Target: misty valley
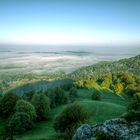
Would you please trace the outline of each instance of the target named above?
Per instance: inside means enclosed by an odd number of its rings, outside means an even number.
[[[0,69],[0,137],[2,140],[7,139],[11,140],[15,139],[20,140],[66,140],[70,139],[75,140],[85,140],[80,133],[83,133],[85,138],[92,137],[98,140],[104,139],[111,140],[139,138],[140,98],[140,55],[135,55],[130,54],[126,55],[118,54],[114,55],[103,55],[91,52],[65,51],[67,52],[22,52],[16,51],[10,52],[4,51],[6,52],[1,52]],[[116,134],[119,130],[121,135]],[[127,127],[128,123],[132,128]],[[92,125],[96,129],[91,129]],[[87,129],[90,133],[86,134]]]

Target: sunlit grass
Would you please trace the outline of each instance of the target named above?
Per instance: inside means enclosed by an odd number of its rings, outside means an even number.
[[[78,96],[77,101],[85,107],[90,116],[88,123],[90,124],[94,124],[104,122],[105,120],[115,118],[121,116],[126,110],[126,103],[127,101],[121,99],[120,97],[109,91],[103,92],[102,90],[101,95],[101,101],[97,101],[91,100],[91,97],[93,90],[83,89],[79,89],[78,92]],[[40,123],[36,123],[34,129],[28,132],[21,136],[18,136],[18,140],[40,140],[44,138],[46,140],[57,140],[59,136],[59,140],[63,140],[62,139],[59,133],[56,133],[53,127],[53,123],[56,116],[62,112],[63,110],[68,104],[64,105],[62,105],[55,108],[51,110],[50,117],[51,118],[47,121],[42,122]]]

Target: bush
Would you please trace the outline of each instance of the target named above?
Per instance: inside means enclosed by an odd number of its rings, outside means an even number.
[[[26,113],[21,112],[17,112],[11,116],[8,123],[8,128],[10,131],[14,131],[12,132],[11,133],[15,132],[13,133],[15,134],[21,134],[28,130],[32,128],[33,124],[32,120],[31,120],[29,115]]]
[[[27,113],[30,117],[31,120],[35,120],[36,116],[36,112],[34,106],[30,103],[26,101],[22,100],[18,100],[20,101],[17,101],[15,108],[15,112],[20,112]]]
[[[72,89],[71,87],[69,94],[71,95],[69,96],[78,97],[77,90],[74,86]]]
[[[37,120],[40,121],[45,120],[49,117],[48,116],[50,109],[50,101],[48,97],[44,94],[34,94],[34,95],[31,102],[34,106],[37,114]]]
[[[117,82],[114,87],[114,89],[117,95],[121,96],[124,90],[124,86],[123,83],[119,82]]]
[[[63,89],[62,89],[58,87],[56,88],[55,89],[55,104],[58,105],[65,104],[67,101],[68,100],[66,95]]]
[[[13,93],[6,93],[2,98],[0,104],[0,110],[1,116],[6,117],[4,118],[8,118],[10,115],[10,114],[14,112],[14,108],[16,103],[20,98],[20,97]]]
[[[140,112],[140,103],[136,102],[138,101],[135,101],[131,102],[128,106],[128,111],[133,110],[139,110]]]
[[[92,95],[92,100],[101,100],[100,93],[98,90],[95,90]]]
[[[65,84],[64,84],[60,87],[63,89],[68,91],[75,85],[72,83],[67,83]]]
[[[58,105],[65,104],[68,100],[68,99],[63,89],[59,87],[57,87],[57,88],[49,90],[47,93],[44,93],[50,98],[51,104],[51,106],[52,108]]]
[[[78,97],[77,91],[78,90],[74,87],[70,89],[69,94],[69,99],[72,101],[70,102],[74,102],[77,97]]]
[[[84,110],[83,106],[82,106],[77,103],[74,103],[72,104],[64,109],[64,110],[60,115],[56,117],[54,125],[54,127],[56,131],[65,132],[67,129],[67,131],[69,130],[70,131],[78,125],[80,124],[78,123],[83,123],[88,119],[88,115],[86,111]]]
[[[32,98],[35,93],[33,91],[29,91],[29,92],[23,94],[22,98],[27,101],[30,102]]]
[[[133,110],[129,111],[125,114],[123,116],[126,120],[131,122],[136,121],[140,121],[140,111],[136,111]]]
[[[49,96],[50,102],[50,107],[52,108],[56,107],[55,101],[55,97],[56,98],[54,89],[50,89],[46,92],[45,93],[45,94],[48,98]]]
[[[124,118],[128,121],[140,121],[140,103],[139,103],[135,101],[134,101],[128,105],[128,112],[123,115]]]

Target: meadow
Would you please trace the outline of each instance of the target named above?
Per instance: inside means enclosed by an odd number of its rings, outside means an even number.
[[[95,101],[91,99],[91,97],[93,90],[85,89],[78,89],[78,93],[77,102],[81,104],[88,112],[90,116],[88,123],[91,124],[95,124],[104,122],[106,120],[119,117],[126,111],[126,107],[129,100],[124,99],[111,92],[107,90],[106,92],[102,92],[101,97],[101,101]],[[70,104],[64,104],[66,105],[61,105],[51,110],[50,114],[50,118],[48,121],[44,121],[40,123],[36,123],[34,127],[31,131],[29,131],[22,135],[17,136],[17,140],[44,140],[42,139],[46,140],[55,139],[59,138],[61,140],[62,138],[60,133],[56,133],[53,127],[54,120],[56,116],[62,112],[64,108],[68,106]],[[1,119],[0,123],[3,125],[4,125],[3,121]]]

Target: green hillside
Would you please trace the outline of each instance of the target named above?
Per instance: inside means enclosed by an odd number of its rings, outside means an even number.
[[[78,92],[78,98],[76,99],[78,102],[80,104],[87,110],[90,116],[88,123],[93,124],[104,122],[103,121],[121,116],[126,110],[126,105],[128,102],[128,100],[125,100],[120,97],[119,97],[114,94],[107,92],[109,93],[102,93],[101,98],[103,99],[100,101],[95,101],[91,100],[92,90],[84,89],[79,89]],[[53,123],[56,116],[62,112],[64,108],[68,106],[70,104],[65,104],[52,109],[50,115],[51,115],[51,119],[48,121],[46,121],[39,123],[36,124],[33,130],[28,132],[21,136],[20,137],[19,135],[17,140],[40,140],[44,138],[45,138],[45,140],[57,139],[60,135],[60,140],[62,140],[61,135],[58,133],[56,133],[53,127]],[[107,94],[111,94],[111,96],[109,95]],[[121,101],[121,106],[120,104]],[[107,99],[108,98],[110,99]]]
[[[118,60],[120,61],[108,62],[103,62],[92,65],[91,66],[83,67],[79,69],[68,75],[69,78],[77,80],[77,79],[81,80],[79,79],[87,79],[91,77],[95,76],[95,77],[104,75],[110,73],[115,73],[127,71],[133,73],[135,75],[140,75],[140,67],[139,69],[140,63],[140,55],[137,55],[137,56],[126,59]]]
[[[82,68],[68,75],[64,78],[60,80],[49,81],[44,79],[35,81],[33,79],[29,82],[25,80],[22,84],[18,84],[18,80],[13,87],[7,87],[4,95],[3,93],[0,97],[0,139],[4,140],[6,139],[2,139],[3,136],[7,138],[12,134],[12,130],[14,130],[14,138],[17,140],[62,140],[67,132],[56,131],[54,125],[57,117],[61,115],[69,107],[75,103],[79,104],[86,111],[89,116],[89,118],[86,123],[91,124],[97,124],[105,121],[106,120],[116,118],[121,116],[127,111],[127,107],[131,101],[137,101],[137,105],[133,107],[139,108],[138,96],[140,95],[140,68],[139,70],[140,62],[140,54],[138,56],[113,62],[104,62],[94,65]],[[70,114],[76,113],[72,111]],[[66,127],[65,124],[66,123],[62,124]],[[65,117],[66,112],[63,116]],[[78,119],[78,123],[80,122]]]

